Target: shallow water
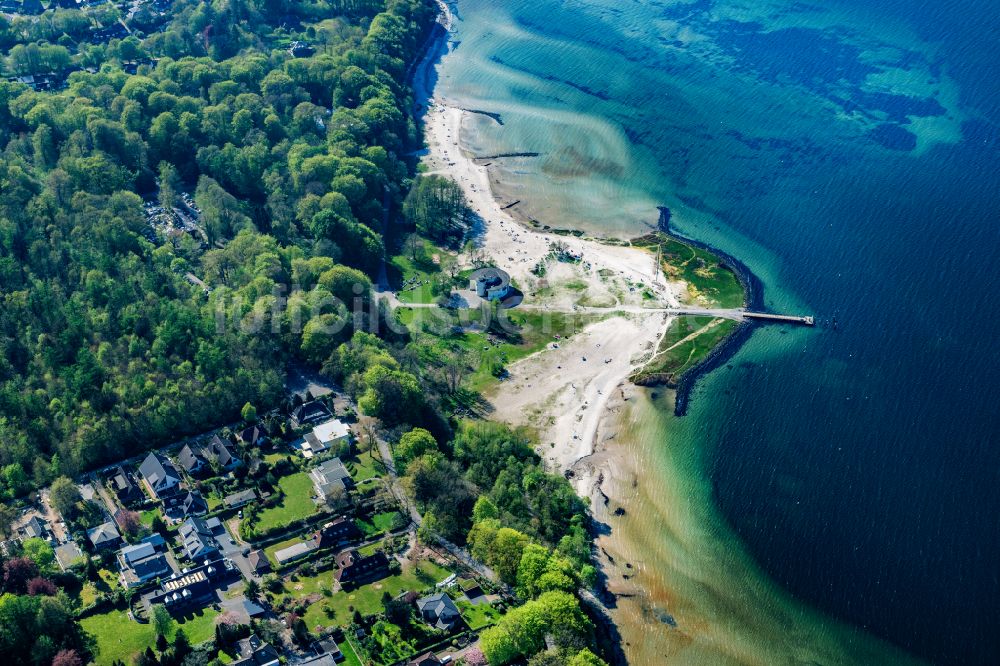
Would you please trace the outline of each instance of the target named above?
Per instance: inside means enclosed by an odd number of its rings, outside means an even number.
[[[669,206],[681,231],[724,249],[746,263],[765,284],[765,301],[773,310],[815,314],[822,325],[815,330],[760,328],[727,366],[702,379],[684,419],[639,408],[631,453],[662,470],[662,497],[674,492],[670,484],[692,483],[703,506],[687,503],[686,518],[708,520],[713,539],[731,549],[741,542],[763,571],[797,599],[936,663],[990,663],[1000,648],[1000,521],[1000,464],[995,307],[1000,213],[998,3],[862,2],[624,2],[620,0],[458,0],[457,44],[442,65],[436,95],[467,107],[501,113],[503,126],[485,116],[472,116],[464,138],[480,153],[539,152],[540,157],[502,160],[499,190],[526,214],[552,226],[574,226],[612,235],[636,234],[656,222],[655,205]],[[661,540],[632,538],[644,548],[680,556],[666,533]],[[704,557],[701,575],[725,578],[720,566],[751,566]],[[664,450],[683,451],[687,465],[671,464]]]

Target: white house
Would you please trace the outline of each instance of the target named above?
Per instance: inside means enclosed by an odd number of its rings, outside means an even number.
[[[350,431],[349,426],[336,418],[316,426],[311,432],[306,434],[302,446],[303,456],[310,458],[331,448],[348,442],[350,438]]]

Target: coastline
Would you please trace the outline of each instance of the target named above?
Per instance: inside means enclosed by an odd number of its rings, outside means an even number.
[[[696,365],[681,375],[675,388],[674,413],[678,417],[686,415],[692,393],[699,379],[726,363],[750,337],[756,323],[750,320],[745,320],[720,342]],[[764,312],[763,283],[745,264],[731,255],[708,244],[685,236],[670,228],[671,215],[668,208],[660,206],[658,228],[661,233],[693,246],[707,251],[718,257],[721,261],[737,278],[743,289],[744,295],[744,305],[747,309]]]
[[[633,302],[633,309],[584,325],[576,335],[510,365],[511,378],[494,388],[489,396],[495,408],[491,418],[534,428],[541,443],[538,450],[551,470],[564,472],[580,496],[590,499],[597,557],[607,592],[596,615],[611,620],[606,633],[617,638],[621,662],[639,665],[669,663],[701,664],[864,663],[909,662],[886,645],[798,603],[762,573],[717,511],[699,451],[687,450],[665,429],[667,389],[647,389],[633,385],[627,378],[654,352],[672,319],[658,320]],[[658,271],[651,253],[621,244],[603,244],[566,230],[551,230],[519,213],[512,197],[499,202],[492,187],[499,174],[461,146],[463,121],[471,112],[433,98],[430,89],[415,87],[414,95],[427,101],[422,126],[428,151],[423,159],[429,173],[448,175],[459,183],[480,218],[477,239],[480,249],[508,272],[529,298],[512,315],[530,310],[532,300],[545,290],[544,309],[571,309],[582,294],[548,289],[552,282],[573,279],[585,283],[587,299],[609,298],[615,290],[600,278],[601,270],[619,281],[653,282]],[[687,397],[698,379],[728,359],[751,333],[752,324],[738,328],[687,374],[681,393]],[[553,241],[585,254],[589,268],[557,263],[543,286],[531,270],[538,260],[549,255]],[[756,277],[734,258],[702,243],[698,246],[720,257],[742,282],[748,305],[762,303],[762,288]],[[683,282],[657,286],[657,298],[676,306],[683,295]],[[614,363],[603,364],[599,349],[616,349]],[[443,50],[437,47],[420,64],[430,68]],[[678,235],[684,243],[697,243]]]

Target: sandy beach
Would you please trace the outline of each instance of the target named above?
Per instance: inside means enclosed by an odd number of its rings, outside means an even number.
[[[466,110],[433,102],[425,119],[428,173],[448,175],[461,185],[469,202],[481,220],[481,228],[476,230],[476,242],[480,253],[507,272],[526,296],[520,308],[581,315],[579,332],[509,366],[510,377],[488,395],[495,408],[493,419],[534,427],[542,444],[540,452],[554,471],[564,472],[593,452],[599,425],[612,396],[623,389],[629,376],[649,358],[670,321],[668,315],[654,309],[678,305],[686,287],[683,283],[669,282],[655,269],[655,257],[647,251],[620,245],[608,245],[593,239],[542,232],[522,224],[493,194],[490,185],[491,171],[462,146],[461,139]],[[547,259],[556,243],[583,259],[578,264]],[[532,268],[546,259],[545,278],[534,276]],[[588,479],[579,477],[577,491],[588,494]],[[583,317],[586,311],[603,311],[598,321]]]

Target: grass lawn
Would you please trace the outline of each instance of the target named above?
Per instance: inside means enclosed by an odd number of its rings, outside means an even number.
[[[88,581],[88,582],[83,585],[79,592],[78,596],[81,606],[85,607],[89,606],[95,602],[97,598],[98,592],[97,588],[94,583]]]
[[[658,353],[651,360],[638,374],[642,375],[657,374],[669,383],[675,382],[686,371],[699,363],[730,333],[735,329],[737,322],[725,320],[718,323],[714,326],[709,326],[714,320],[710,317],[678,317],[671,325],[661,342]]]
[[[131,664],[131,656],[154,644],[156,639],[155,632],[152,624],[140,624],[129,619],[126,610],[116,610],[110,612],[85,618],[79,622],[83,629],[95,637],[97,644],[98,654],[94,662],[99,665],[110,664],[117,659]],[[214,635],[214,622],[220,612],[207,608],[176,622],[167,639],[172,639],[177,628],[182,628],[193,645],[212,639]]]
[[[432,293],[431,279],[440,274],[440,268],[430,263],[423,265],[413,261],[408,253],[392,257],[390,264],[390,271],[400,277],[400,283],[406,283],[397,291],[397,298],[404,303],[432,303],[435,298]],[[424,246],[424,252],[428,257],[437,252],[440,256],[446,254],[424,239],[418,239]],[[418,282],[420,286],[413,286]]]
[[[348,624],[351,620],[354,608],[366,615],[381,611],[381,596],[387,591],[392,597],[409,590],[419,591],[431,587],[450,575],[450,571],[430,561],[421,561],[416,565],[406,564],[401,575],[389,577],[350,591],[341,590],[319,600],[309,606],[304,617],[307,626],[312,632],[318,624],[325,627]],[[332,570],[307,579],[302,577],[298,582],[286,582],[285,587],[287,593],[299,598],[315,592],[319,589],[319,583],[329,586],[333,581]],[[328,615],[327,610],[332,611],[332,615]],[[301,589],[293,589],[301,585]]]
[[[256,528],[261,531],[290,524],[295,521],[310,517],[316,510],[316,506],[312,499],[314,490],[311,478],[307,472],[298,472],[293,474],[282,477],[278,483],[285,494],[280,503],[276,506],[267,508],[259,514]]]
[[[468,353],[478,353],[483,362],[470,377],[470,389],[481,390],[496,380],[492,373],[492,367],[497,363],[507,366],[543,349],[551,343],[565,340],[589,325],[605,318],[607,314],[592,314],[527,311],[518,312],[514,309],[508,316],[511,323],[517,327],[521,340],[505,342],[495,346],[489,344],[487,336],[481,333],[465,333],[462,345]]]
[[[662,248],[662,261],[664,272],[673,279],[681,279],[691,285],[691,295],[705,297],[714,307],[735,308],[744,306],[744,291],[736,275],[720,263],[718,258],[709,252],[660,234],[650,234],[633,242],[634,245],[647,247],[650,251],[655,252],[658,245]]]
[[[370,450],[369,452],[363,452],[357,455],[343,460],[344,464],[349,466],[352,478],[357,485],[370,479],[382,476],[382,471],[383,467],[381,461],[373,457]]]
[[[362,666],[361,661],[355,652],[354,649],[348,641],[345,640],[337,644],[346,659],[340,663],[344,666]]]
[[[112,590],[119,586],[119,579],[117,574],[107,569],[99,569],[98,575],[107,590]]]
[[[490,605],[485,603],[474,605],[464,600],[460,600],[455,602],[461,612],[464,619],[471,629],[477,630],[493,624],[502,614]]]
[[[159,506],[140,512],[140,522],[147,527],[151,527],[154,518],[158,516],[162,521],[163,517],[161,508]]]
[[[371,521],[359,520],[355,521],[358,526],[364,533],[366,539],[370,538],[391,530],[400,513],[396,511],[384,512],[373,515]]]

